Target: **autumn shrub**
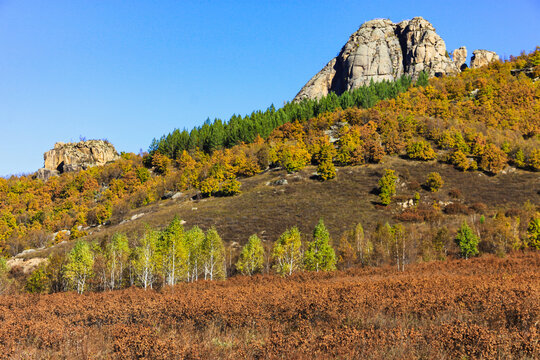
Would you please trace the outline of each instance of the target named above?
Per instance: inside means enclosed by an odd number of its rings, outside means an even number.
[[[198,187],[201,192],[204,196],[210,196],[218,192],[220,188],[220,182],[217,178],[213,177],[208,177],[200,182]]]
[[[455,166],[457,168],[463,171],[466,171],[471,168],[471,162],[463,152],[459,150],[457,150],[452,153],[449,157],[449,162]]]
[[[163,175],[167,174],[170,170],[171,164],[172,164],[170,159],[166,156],[160,153],[155,153],[152,157],[152,165],[156,173]]]
[[[428,161],[426,160],[431,160],[435,159],[437,155],[430,145],[427,141],[419,140],[421,141],[415,141],[411,142],[407,145],[406,152],[407,150],[407,155],[410,159]]]
[[[493,174],[497,174],[499,172],[505,167],[507,162],[506,155],[500,148],[493,144],[488,144],[485,148],[480,158],[479,167],[484,170]]]
[[[379,197],[383,205],[389,205],[391,201],[392,196],[396,194],[396,182],[399,178],[395,175],[395,171],[390,169],[386,169],[384,175],[379,181]]]
[[[534,249],[539,250],[540,250],[540,217],[536,217],[532,219],[531,219],[528,225],[527,230],[527,240],[528,246]]]
[[[308,165],[311,159],[311,156],[307,150],[302,142],[297,142],[293,143],[285,143],[280,146],[272,148],[270,157],[272,161],[277,163],[282,166],[290,173],[295,172],[303,168]]]
[[[34,270],[26,282],[25,290],[30,293],[41,293],[49,291],[49,278],[43,266],[41,266]]]
[[[529,156],[528,165],[532,170],[536,171],[540,171],[540,149],[534,149]]]
[[[430,190],[428,191],[434,192],[438,191],[444,184],[444,182],[441,176],[438,172],[431,172],[427,177],[425,184],[426,188]]]
[[[444,212],[449,215],[463,214],[468,215],[471,211],[468,206],[462,203],[456,202],[448,204],[444,208]]]
[[[403,222],[423,222],[425,219],[423,215],[416,210],[414,209],[407,209],[402,212],[396,216],[396,219]]]
[[[333,163],[330,161],[324,161],[320,163],[319,164],[317,168],[317,174],[322,181],[323,179],[323,181],[335,178],[336,174],[336,170]]]
[[[454,199],[459,199],[463,197],[462,193],[459,189],[455,188],[454,189],[450,189],[448,193],[449,196]]]
[[[220,185],[220,194],[224,196],[231,196],[239,194],[241,192],[240,188],[241,184],[237,179],[231,178],[226,180]]]

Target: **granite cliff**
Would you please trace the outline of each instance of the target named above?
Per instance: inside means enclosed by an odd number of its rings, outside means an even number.
[[[307,98],[318,98],[332,92],[338,94],[368,84],[372,81],[394,80],[404,75],[409,75],[415,80],[422,71],[427,72],[430,77],[456,74],[466,67],[467,50],[463,46],[453,52],[454,59],[450,58],[443,40],[436,32],[432,24],[421,17],[416,17],[396,24],[387,19],[377,19],[366,22],[354,33],[350,37],[337,57],[333,59],[303,87],[293,100],[298,101]],[[499,58],[494,53],[483,51],[474,51],[477,61],[472,63],[475,67],[483,65]]]

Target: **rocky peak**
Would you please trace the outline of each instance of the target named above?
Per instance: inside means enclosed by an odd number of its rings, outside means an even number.
[[[335,75],[332,79],[329,90],[339,93],[368,84],[372,81],[392,80],[403,74],[403,64],[399,39],[395,35],[396,25],[386,19],[376,19],[364,23],[357,32],[353,33],[334,62]],[[315,93],[307,97],[318,97]]]
[[[421,17],[416,17],[396,24],[387,19],[377,19],[366,22],[352,35],[342,49],[337,57],[333,59],[300,90],[293,101],[299,101],[306,98],[318,98],[332,92],[338,94],[370,83],[370,81],[394,80],[405,74],[410,76],[415,80],[422,71],[427,72],[430,76],[451,75],[458,73],[460,69],[448,55],[445,44],[441,37],[437,34],[433,25]]]
[[[41,179],[45,180],[52,176],[65,172],[82,170],[92,166],[100,166],[119,158],[119,155],[112,144],[104,140],[89,140],[76,143],[65,143],[59,142],[54,145],[54,148],[44,153],[44,168],[38,170],[36,176]]]

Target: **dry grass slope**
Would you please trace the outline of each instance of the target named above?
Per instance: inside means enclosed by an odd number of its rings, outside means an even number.
[[[411,161],[388,156],[383,164],[338,168],[338,178],[323,182],[311,178],[316,167],[309,167],[295,174],[288,174],[283,170],[272,171],[242,180],[242,192],[239,196],[178,202],[164,201],[135,211],[147,214],[136,221],[111,227],[88,237],[89,240],[99,240],[110,237],[116,230],[137,236],[143,232],[145,222],[157,228],[165,227],[176,214],[186,221],[186,228],[196,225],[206,230],[214,225],[225,241],[235,241],[243,246],[251,234],[256,233],[264,240],[273,242],[289,227],[298,225],[302,232],[311,233],[318,220],[323,218],[332,236],[336,238],[360,221],[365,228],[372,229],[379,222],[391,221],[398,210],[395,205],[385,209],[377,206],[379,199],[374,191],[380,178],[384,173],[385,168],[395,169],[403,184],[398,189],[398,195],[411,200],[415,191],[408,188],[413,183],[422,184],[430,172],[436,171],[442,175],[445,184],[439,192],[433,193],[420,189],[423,203],[430,205],[435,201],[456,201],[469,205],[484,203],[490,210],[520,207],[527,201],[540,205],[540,178],[538,174],[520,170],[491,177],[479,172],[461,172],[448,165],[434,161],[430,162]],[[451,198],[448,193],[453,189],[457,189],[462,193],[459,200]],[[265,185],[280,179],[287,179],[288,185]]]

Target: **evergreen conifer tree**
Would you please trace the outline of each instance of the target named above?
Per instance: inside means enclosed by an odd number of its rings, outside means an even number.
[[[460,249],[461,256],[467,259],[470,257],[478,254],[478,244],[479,240],[467,223],[463,222],[459,230],[455,239],[456,243]]]
[[[326,271],[335,270],[336,258],[334,250],[330,244],[330,237],[322,219],[320,219],[314,230],[312,241],[308,243],[307,249],[304,255],[304,263],[305,269],[318,272],[319,270]]]

